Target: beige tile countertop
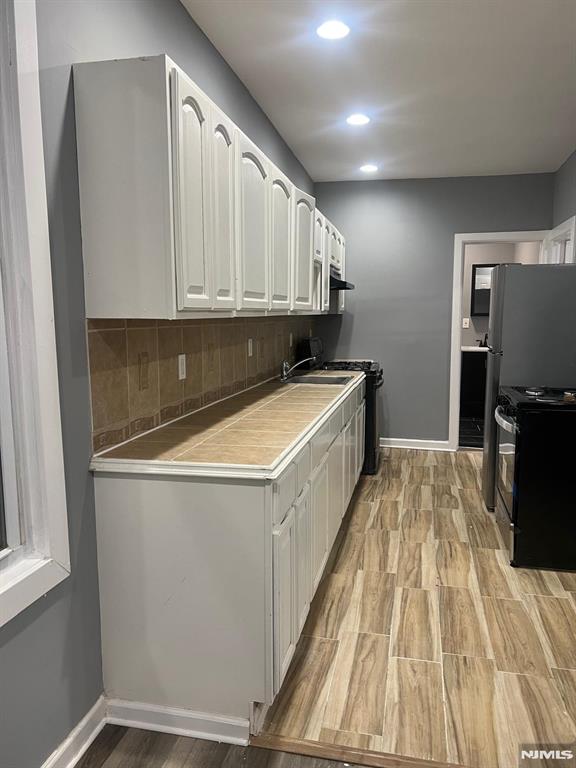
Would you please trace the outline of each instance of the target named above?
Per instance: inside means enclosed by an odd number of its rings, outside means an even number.
[[[105,472],[120,461],[128,462],[172,464],[177,473],[177,466],[210,464],[255,467],[271,469],[286,452],[301,439],[344,393],[354,387],[365,374],[356,372],[326,371],[315,371],[314,375],[332,376],[345,375],[353,377],[344,385],[299,384],[283,384],[278,381],[271,381],[245,391],[150,431],[121,445],[95,455],[91,468]]]

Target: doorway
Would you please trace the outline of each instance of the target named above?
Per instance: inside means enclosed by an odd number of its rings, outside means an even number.
[[[520,242],[465,243],[462,277],[461,330],[460,344],[461,356],[460,392],[460,409],[458,439],[458,448],[481,449],[483,444],[489,316],[492,271],[498,265],[507,263],[528,264],[538,264],[541,257],[542,241],[533,240]]]
[[[467,249],[471,246],[495,246],[499,249],[503,246],[509,246],[508,257],[513,252],[516,256],[516,245],[528,243],[538,243],[539,262],[544,261],[546,249],[544,243],[551,233],[547,230],[533,231],[479,233],[455,234],[453,281],[450,381],[449,408],[449,429],[448,450],[458,451],[460,440],[460,407],[463,346],[475,348],[484,342],[484,337],[488,330],[487,316],[483,322],[471,323],[471,292],[472,268],[465,278],[465,259]],[[482,434],[483,423],[468,424],[470,434]],[[485,352],[472,350],[471,354],[486,356]],[[468,318],[468,328],[462,328],[464,318]],[[477,358],[473,359],[477,368],[483,368]],[[477,447],[482,446],[479,437],[475,435]],[[463,315],[464,300],[469,314]],[[497,262],[490,262],[490,256],[486,255],[487,264]],[[464,297],[465,281],[466,285],[467,297]],[[493,259],[498,252],[493,251]],[[463,339],[463,331],[468,333]],[[519,257],[523,248],[519,248]],[[483,335],[479,334],[484,327]],[[474,249],[469,254],[474,255]]]

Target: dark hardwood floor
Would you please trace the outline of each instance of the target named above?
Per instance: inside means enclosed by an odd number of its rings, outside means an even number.
[[[253,747],[234,746],[216,742],[111,725],[106,725],[89,749],[77,764],[76,768],[343,768],[349,763],[339,762]]]

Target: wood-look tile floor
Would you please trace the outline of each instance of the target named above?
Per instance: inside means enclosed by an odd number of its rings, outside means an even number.
[[[390,449],[385,453],[378,476],[362,478],[347,514],[346,531],[332,565],[313,602],[295,657],[280,693],[267,718],[262,735],[267,742],[298,740],[371,751],[384,754],[479,768],[517,768],[519,744],[575,743],[576,739],[576,574],[512,569],[492,515],[484,507],[479,489],[480,452],[447,453]]]
[[[188,737],[111,725],[106,725],[74,768],[344,768],[346,763],[251,747],[236,746]]]

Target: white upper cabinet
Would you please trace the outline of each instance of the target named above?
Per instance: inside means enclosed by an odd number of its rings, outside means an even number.
[[[295,224],[294,230],[295,236],[293,274],[293,296],[292,309],[309,312],[313,307],[313,248],[314,230],[315,198],[300,190],[296,190],[294,210]]]
[[[236,303],[236,246],[235,213],[236,149],[238,132],[234,124],[218,108],[212,107],[210,125],[211,171],[210,178],[212,223],[209,252],[212,268],[212,292],[213,296],[212,307],[216,309],[234,310]]]
[[[325,219],[322,213],[316,208],[314,222],[314,260],[320,262],[323,260],[324,246],[323,240],[324,234],[324,227]]]
[[[331,237],[331,223],[324,217],[323,236],[323,253],[322,276],[322,311],[328,311],[330,307],[330,259]]]
[[[212,308],[211,286],[211,263],[208,246],[210,238],[210,194],[209,190],[210,164],[210,104],[202,92],[188,78],[176,71],[173,78],[174,91],[173,108],[174,142],[173,150],[174,166],[175,248],[176,257],[178,309]]]
[[[270,257],[271,285],[271,309],[289,311],[291,307],[291,283],[293,244],[293,218],[294,186],[286,176],[275,167],[271,167],[270,179],[271,199],[271,234]]]
[[[239,309],[268,309],[270,301],[269,278],[270,253],[269,244],[269,224],[270,184],[269,165],[266,157],[244,134],[239,134],[238,147],[238,247]]]
[[[315,198],[297,188],[167,55],[74,64],[74,90],[86,313],[89,318],[154,318],[211,317],[219,311],[232,315],[238,312],[324,312],[329,310],[329,264],[342,265],[343,239],[331,225],[327,244],[325,216],[315,210]]]

